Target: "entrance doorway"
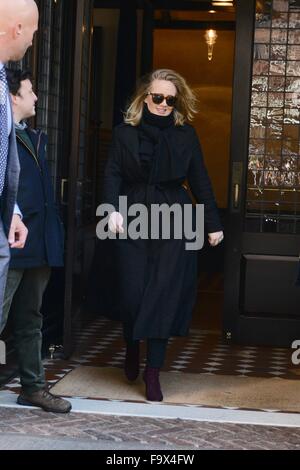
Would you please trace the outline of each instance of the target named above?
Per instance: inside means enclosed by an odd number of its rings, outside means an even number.
[[[224,225],[227,217],[229,178],[230,145],[235,38],[235,10],[234,6],[213,10],[206,5],[206,9],[199,10],[159,9],[155,10],[155,27],[153,37],[153,68],[169,68],[175,70],[185,77],[197,95],[199,112],[193,122],[200,141],[209,175],[211,179],[219,211]],[[204,248],[199,252],[199,260],[198,265],[199,275],[198,299],[194,312],[192,324],[192,329],[199,329],[221,333],[224,295],[224,244],[216,248],[211,248],[206,240]]]
[[[132,66],[136,72],[136,77],[154,67],[171,67],[182,73],[198,91],[200,112],[195,124],[204,152],[206,163],[225,224],[225,244],[216,249],[203,249],[199,255],[199,304],[195,313],[194,327],[222,331],[226,339],[238,343],[289,346],[300,327],[298,308],[300,292],[295,286],[299,249],[298,194],[299,178],[296,160],[299,146],[297,101],[293,92],[299,80],[299,46],[294,45],[298,40],[292,29],[297,27],[298,3],[241,1],[234,2],[235,7],[215,7],[216,13],[209,12],[211,2],[191,1],[138,2],[141,8],[136,11],[136,42],[131,40]],[[98,18],[94,26],[101,27],[103,33],[95,60],[101,62],[99,86],[101,90],[100,115],[97,122],[102,121],[101,129],[96,135],[101,139],[96,166],[88,167],[93,180],[100,181],[109,145],[114,116],[114,93],[120,69],[118,61],[118,28],[122,20],[120,2],[94,2],[94,19]],[[96,239],[93,234],[87,242],[88,230],[83,231],[76,224],[70,229],[72,248],[69,252],[65,318],[65,342],[72,339],[71,314],[76,296],[84,290],[86,279],[82,275],[84,258],[88,267],[91,256],[86,256]],[[77,140],[77,157],[71,182],[74,191],[70,195],[70,218],[79,220],[84,208],[82,201],[88,192],[84,181],[77,177],[86,167],[86,155]],[[81,81],[74,96],[85,111],[90,109],[82,98],[80,104],[78,98],[91,85],[92,55],[84,52],[87,36],[81,37],[87,23],[78,23],[78,33],[81,39]],[[208,60],[208,46],[204,38],[205,30],[215,30],[217,35],[212,54],[212,60]],[[223,262],[225,249],[225,296],[223,305]],[[81,0],[85,7],[88,12],[88,1]],[[288,35],[279,30],[284,27]],[[76,134],[83,138],[82,130]]]
[[[131,58],[126,64],[136,68],[134,79],[153,68],[171,68],[181,73],[195,90],[199,101],[199,113],[194,122],[204,153],[206,165],[211,178],[218,205],[224,224],[226,220],[229,185],[230,136],[236,17],[234,6],[219,6],[212,10],[209,2],[153,2],[151,9],[146,1],[144,8],[136,11],[136,25],[131,17],[130,29],[136,27],[136,44],[130,38]],[[85,223],[84,218],[85,212],[86,191],[91,192],[93,203],[90,207],[93,211],[101,201],[101,180],[110,142],[114,118],[118,113],[113,108],[120,105],[120,91],[116,94],[118,79],[116,75],[120,68],[119,60],[124,60],[119,52],[121,24],[127,18],[123,14],[117,1],[114,8],[111,2],[95,2],[92,18],[93,32],[88,46],[88,35],[82,36],[82,26],[87,24],[87,2],[81,1],[77,8],[77,66],[73,69],[82,71],[75,77],[74,101],[81,115],[82,103],[87,99],[84,109],[87,122],[85,134],[80,121],[74,122],[76,139],[74,143],[74,157],[69,196],[70,203],[69,220],[69,247],[65,309],[65,324],[64,347],[66,354],[70,354],[74,346],[74,322],[82,310],[85,317],[89,314],[89,306],[83,301],[88,288],[88,273],[95,245],[95,223],[92,217]],[[216,248],[211,248],[207,244],[199,254],[199,301],[195,307],[192,328],[217,331],[221,335],[224,291],[223,286],[224,256],[224,244]],[[213,49],[209,48],[207,35],[213,33],[216,40]],[[89,144],[90,129],[95,123],[94,147]],[[79,136],[86,141],[86,148],[77,150]],[[83,56],[84,46],[87,52]]]

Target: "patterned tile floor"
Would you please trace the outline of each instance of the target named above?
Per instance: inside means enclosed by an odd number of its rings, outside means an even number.
[[[174,338],[170,340],[164,371],[177,371],[195,373],[217,374],[243,376],[268,377],[279,377],[287,379],[298,379],[300,374],[300,367],[293,366],[291,362],[292,350],[281,348],[239,346],[225,343],[218,331],[192,329],[188,338]],[[71,359],[67,361],[58,358],[50,359],[45,359],[44,363],[49,384],[54,385],[73,369],[81,365],[90,366],[106,366],[122,368],[125,354],[125,349],[122,337],[122,331],[120,325],[102,318],[98,318],[85,326],[78,325],[75,334],[77,341],[77,348]],[[20,389],[19,379],[15,378],[1,389],[18,393]],[[142,353],[146,352],[142,342]]]

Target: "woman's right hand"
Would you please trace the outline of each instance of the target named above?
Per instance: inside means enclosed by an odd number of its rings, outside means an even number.
[[[123,216],[118,212],[112,212],[109,217],[108,224],[109,230],[114,233],[124,233],[123,222]]]

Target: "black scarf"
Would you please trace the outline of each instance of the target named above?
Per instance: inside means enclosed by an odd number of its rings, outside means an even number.
[[[181,164],[181,160],[176,147],[176,136],[178,129],[175,125],[173,112],[167,116],[161,116],[151,113],[148,108],[147,104],[144,104],[143,115],[139,127],[140,153],[141,163],[144,170],[149,172],[151,168],[151,172],[149,178],[149,182],[153,184],[161,182],[173,181],[185,177]]]
[[[153,136],[161,130],[162,131],[167,128],[172,126],[175,127],[174,118],[174,114],[173,112],[167,116],[162,116],[151,113],[146,103],[144,103],[143,113],[141,123],[142,127],[144,125],[150,129],[150,127],[152,128]]]

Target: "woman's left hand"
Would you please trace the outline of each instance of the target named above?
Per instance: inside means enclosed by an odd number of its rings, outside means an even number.
[[[223,230],[218,232],[210,233],[208,235],[208,240],[211,246],[216,246],[220,243],[221,243],[224,238]]]

